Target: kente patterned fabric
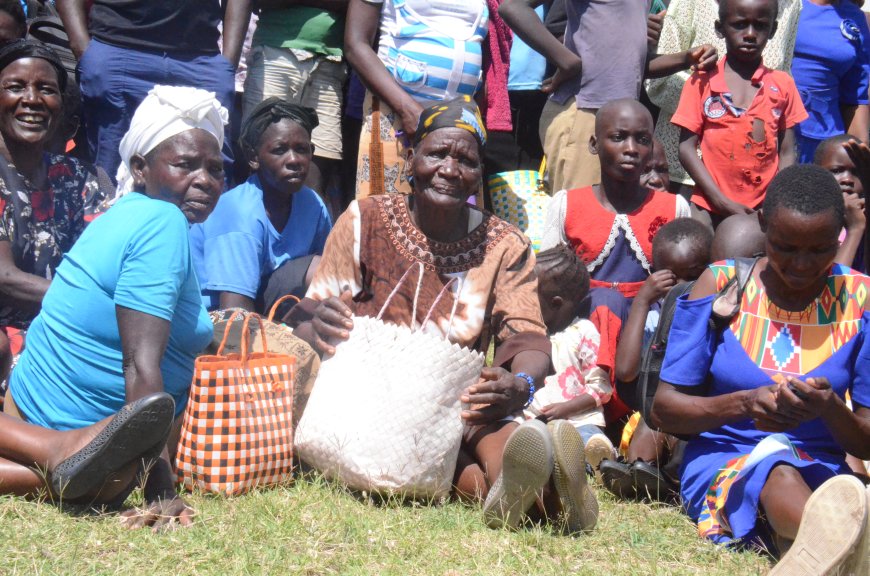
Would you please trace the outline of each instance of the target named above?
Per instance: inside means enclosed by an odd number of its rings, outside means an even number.
[[[736,316],[729,327],[748,355],[761,369],[772,377],[778,374],[801,377],[817,368],[842,346],[856,336],[862,325],[862,317],[868,293],[867,277],[859,274],[845,273],[851,269],[836,264],[819,297],[801,312],[791,312],[780,308],[773,303],[755,277],[751,278],[745,287],[742,313]],[[733,266],[712,266],[719,290],[735,272]]]

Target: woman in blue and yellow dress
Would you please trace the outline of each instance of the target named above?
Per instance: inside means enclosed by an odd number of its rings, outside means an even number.
[[[870,455],[870,346],[867,306],[870,278],[834,262],[838,232],[845,218],[842,197],[830,175],[811,164],[784,169],[771,183],[762,210],[767,256],[757,261],[739,303],[717,295],[735,274],[734,260],[715,263],[703,274],[689,295],[678,301],[653,412],[654,423],[670,433],[691,435],[680,474],[683,504],[702,535],[720,543],[764,544],[784,555],[773,572],[786,574],[825,573],[841,565],[855,571],[861,561],[866,563],[868,492],[845,463],[846,452],[867,460]],[[732,319],[719,329],[714,322],[717,316]],[[850,393],[854,410],[845,403],[846,392]]]

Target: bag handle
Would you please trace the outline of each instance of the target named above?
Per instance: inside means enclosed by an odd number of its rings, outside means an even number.
[[[383,144],[380,137],[381,131],[381,115],[379,98],[372,93],[371,100],[371,131],[368,152],[369,152],[370,166],[369,195],[379,195],[385,193],[384,155]]]
[[[265,328],[262,317],[255,313],[247,313],[242,327],[241,348],[241,354],[242,358],[247,358],[250,346],[249,323],[252,317],[256,317],[259,324],[263,344],[264,352],[268,352]],[[247,311],[241,310],[236,310],[228,320],[224,332],[222,339],[217,351],[217,355],[223,355],[225,346],[227,342],[232,324],[241,316],[245,315]]]
[[[422,324],[423,330],[428,323],[433,312],[448,289],[455,283],[459,283],[460,285],[455,298],[451,309],[451,313],[449,318],[448,329],[445,335],[445,340],[449,338],[449,335],[452,330],[452,325],[459,299],[458,294],[461,293],[463,285],[459,278],[453,277],[443,286],[429,310]]]
[[[295,300],[298,304],[301,300],[296,296],[291,294],[287,294],[277,299],[273,304],[271,308],[267,317],[267,321],[274,322],[274,318],[280,305],[286,301],[290,299]]]
[[[223,355],[225,346],[228,339],[231,327],[234,321],[240,316],[244,315],[245,311],[243,310],[235,310],[227,321],[224,331],[224,334],[217,350],[217,355]]]
[[[718,293],[713,302],[710,323],[712,328],[720,330],[727,326],[738,312],[742,301],[743,293],[759,258],[735,258],[735,274]]]
[[[246,360],[250,353],[251,342],[250,341],[249,323],[253,318],[258,322],[262,341],[263,343],[263,352],[268,354],[268,348],[264,322],[262,317],[259,314],[251,313],[247,315],[243,324],[243,333],[241,345],[241,357]]]
[[[415,292],[413,303],[411,319],[411,330],[414,330],[416,323],[416,313],[418,300],[421,289],[425,269],[423,263],[417,262],[415,266],[419,271],[417,286]],[[390,303],[410,273],[415,267],[413,263],[405,272],[387,298],[376,318],[377,320],[381,320],[383,314]]]

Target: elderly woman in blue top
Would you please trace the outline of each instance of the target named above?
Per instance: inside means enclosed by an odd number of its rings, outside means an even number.
[[[311,131],[319,124],[314,110],[273,97],[258,104],[242,123],[240,141],[253,175],[244,183],[222,195],[214,212],[204,223],[193,226],[190,231],[191,245],[197,275],[201,283],[204,303],[209,310],[238,307],[250,310],[265,311],[280,297],[286,294],[304,295],[332,226],[328,211],[317,193],[304,185],[312,159]]]
[[[89,425],[116,413],[123,405],[155,392],[168,392],[175,400],[176,419],[185,408],[195,358],[212,339],[213,326],[201,302],[200,290],[191,259],[187,225],[204,220],[212,210],[223,187],[223,163],[220,151],[227,114],[211,93],[192,88],[155,86],[134,114],[130,128],[120,144],[123,163],[118,173],[120,199],[88,227],[61,263],[28,334],[28,345],[13,373],[4,411],[13,411],[29,423],[62,431]],[[128,519],[133,525],[163,523],[175,519],[186,525],[191,522],[192,511],[175,492],[166,442],[154,450],[163,453],[144,481],[146,510],[130,512]],[[137,463],[133,461],[117,483],[97,496],[97,501],[111,500],[131,484]]]

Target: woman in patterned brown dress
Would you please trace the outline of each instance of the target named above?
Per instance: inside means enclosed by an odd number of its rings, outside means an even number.
[[[477,108],[468,98],[461,98],[426,109],[420,119],[409,164],[413,195],[385,194],[354,202],[338,220],[328,238],[321,263],[304,300],[291,315],[296,320],[309,319],[294,330],[321,352],[332,353],[334,341],[346,339],[352,326],[351,315],[375,317],[407,268],[422,262],[425,269],[415,320],[411,316],[416,282],[403,283],[381,319],[399,325],[421,324],[440,290],[455,276],[462,280],[453,285],[452,298],[442,298],[424,329],[429,333],[445,335],[452,342],[486,352],[492,339],[496,348],[492,367],[483,369],[478,383],[466,391],[461,399],[473,407],[461,415],[467,424],[454,477],[455,493],[462,498],[484,498],[490,493],[485,509],[490,526],[515,525],[551,476],[554,452],[559,448],[540,421],[519,427],[513,417],[527,404],[536,384],[541,386],[550,366],[550,347],[538,302],[534,255],[527,240],[517,228],[466,203],[480,186],[482,149],[485,135]],[[514,431],[533,444],[541,442],[540,456],[549,455],[549,462],[534,470],[511,458],[518,456]],[[583,505],[575,489],[574,507]],[[456,312],[451,325],[450,314],[456,300]],[[504,478],[496,483],[504,466]]]

